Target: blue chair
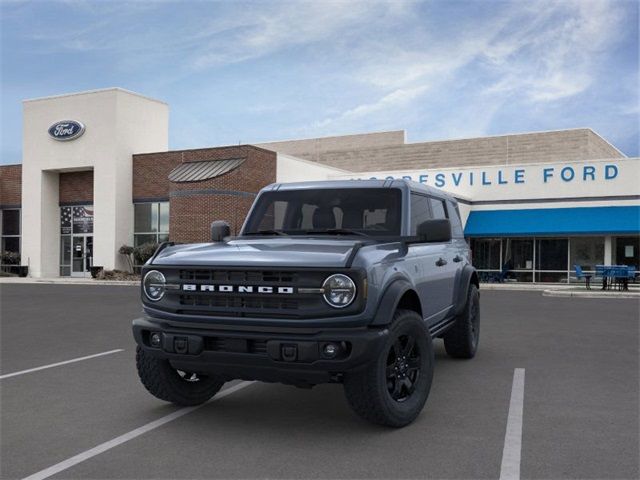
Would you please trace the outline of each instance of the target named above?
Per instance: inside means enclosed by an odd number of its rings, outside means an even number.
[[[585,282],[586,289],[590,290],[591,288],[591,284],[590,286],[592,275],[590,274],[585,274],[582,269],[580,265],[574,265],[574,267],[577,279],[580,280],[584,278]]]

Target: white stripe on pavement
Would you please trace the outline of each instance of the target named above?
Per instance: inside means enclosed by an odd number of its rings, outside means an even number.
[[[56,367],[77,362],[111,354],[120,352],[125,351],[122,349],[116,349],[87,356],[72,359],[42,366],[20,371],[7,374],[3,375],[0,375],[0,380],[3,379],[20,375],[42,370]]]
[[[523,411],[525,374],[525,369],[521,368],[515,368],[514,374],[508,416],[502,460],[500,474],[500,480],[520,480]]]
[[[174,412],[117,437],[94,447],[59,463],[24,478],[23,480],[42,480],[68,469],[91,458],[107,451],[124,443],[194,411],[210,403],[223,398],[233,393],[254,383],[253,381],[244,381],[218,393],[211,401],[201,405],[182,408]]]

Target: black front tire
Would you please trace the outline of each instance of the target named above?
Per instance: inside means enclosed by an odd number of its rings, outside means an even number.
[[[136,363],[139,377],[144,386],[151,394],[160,399],[181,406],[193,406],[202,404],[214,396],[221,388],[225,382],[217,376],[205,376],[178,371],[171,366],[168,360],[158,358],[146,352],[138,345],[136,352]]]
[[[373,423],[393,427],[403,427],[413,422],[422,410],[429,394],[433,377],[434,355],[431,337],[420,315],[413,311],[399,309],[394,315],[393,320],[389,328],[389,336],[378,357],[363,369],[355,372],[350,372],[345,375],[344,386],[346,397],[351,407],[359,416]]]
[[[474,357],[477,351],[480,331],[480,315],[479,292],[476,285],[472,284],[469,287],[466,305],[464,310],[457,318],[454,325],[447,331],[443,337],[445,349],[448,355],[455,358],[460,358],[469,359]]]

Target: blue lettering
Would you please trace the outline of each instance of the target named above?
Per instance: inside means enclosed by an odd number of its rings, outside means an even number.
[[[516,169],[514,172],[514,180],[516,184],[523,183],[525,183],[524,178],[525,169]]]
[[[408,180],[411,181],[412,179],[412,177],[407,175],[402,177],[404,180]]]
[[[553,174],[554,168],[552,167],[548,168],[543,169],[544,183],[547,183],[549,178],[553,176]]]
[[[457,177],[455,173],[453,173],[451,174],[453,181],[453,182],[455,186],[459,186],[462,176],[462,172],[461,172],[457,174]]]
[[[616,178],[618,174],[618,169],[616,165],[606,165],[605,168],[605,179],[608,180]]]
[[[445,182],[445,177],[443,173],[440,173],[436,175],[436,180],[435,185],[436,187],[440,187],[444,186]]]
[[[374,176],[369,178],[371,180],[376,180],[378,179]]]
[[[563,181],[567,182],[573,180],[575,173],[572,167],[564,167],[561,171],[561,177]],[[568,172],[568,175],[565,175],[565,172]]]
[[[428,175],[427,174],[423,174],[419,176],[419,182],[425,184],[426,184],[428,179]]]
[[[472,172],[471,171],[469,175],[470,181],[470,186],[473,186],[474,180],[474,173]]]
[[[498,173],[498,184],[506,184],[509,182],[505,180],[504,181],[503,177],[502,173],[503,174],[502,170],[499,170]]]
[[[384,179],[389,180],[394,180],[394,177],[392,176],[388,176]]]
[[[587,177],[591,177],[591,180],[595,180],[595,167],[591,166],[585,166],[583,170],[583,181],[587,181]]]
[[[491,185],[491,182],[487,180],[486,176],[486,172],[484,171],[483,170],[481,177],[482,175],[482,185]]]

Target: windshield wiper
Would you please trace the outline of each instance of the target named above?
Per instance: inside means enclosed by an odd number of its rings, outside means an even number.
[[[331,228],[333,229],[314,230],[310,230],[303,232],[306,234],[319,234],[340,235],[355,235],[368,237],[369,235],[365,233],[354,230],[342,228]]]
[[[248,232],[243,235],[271,235],[288,236],[288,234],[282,231],[268,229],[266,230],[260,230],[252,232]]]

